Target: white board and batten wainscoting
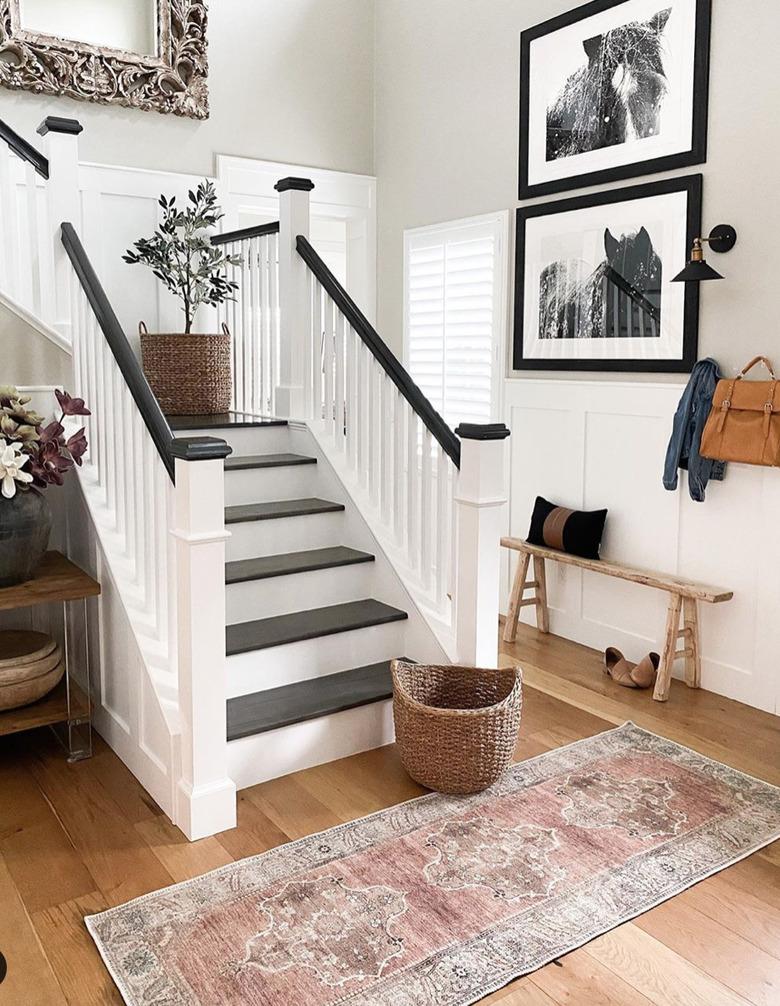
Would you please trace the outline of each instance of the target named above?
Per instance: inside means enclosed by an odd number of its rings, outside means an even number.
[[[621,561],[733,589],[735,598],[722,605],[701,605],[702,687],[770,712],[780,713],[780,471],[744,465],[729,465],[724,483],[710,482],[705,503],[693,503],[687,491],[687,473],[680,473],[681,486],[675,494],[663,489],[662,474],[672,419],[685,383],[602,382],[593,380],[510,379],[505,382],[505,416],[511,432],[510,535],[525,538],[536,494],[577,509],[609,509],[602,554]],[[666,615],[666,594],[555,563],[548,570],[551,632],[599,649],[616,644],[633,661],[661,647]],[[502,581],[502,610],[505,614],[510,582],[510,563],[506,556]],[[523,610],[522,620],[534,624],[533,608]],[[682,660],[674,671],[681,677]]]
[[[279,196],[273,187],[280,178],[294,176],[310,178],[316,186],[311,195],[311,239],[320,254],[371,320],[376,306],[376,178],[285,163],[216,155],[216,184],[219,202],[225,215],[220,227],[223,232],[264,224],[279,219]],[[150,331],[173,332],[181,330],[180,305],[149,270],[126,265],[121,257],[137,238],[151,235],[160,221],[159,195],[175,195],[179,204],[186,206],[188,190],[197,186],[204,176],[82,162],[78,171],[81,194],[81,220],[76,222],[84,244],[122,326],[136,348],[138,321],[144,319]],[[216,312],[203,306],[197,318],[197,331],[216,331]]]

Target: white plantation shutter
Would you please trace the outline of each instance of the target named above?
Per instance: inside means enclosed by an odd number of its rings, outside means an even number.
[[[494,417],[498,404],[495,392],[499,377],[500,334],[503,325],[504,247],[505,215],[498,215],[408,231],[405,235],[405,343],[406,365],[413,379],[452,428],[463,422],[488,422]]]

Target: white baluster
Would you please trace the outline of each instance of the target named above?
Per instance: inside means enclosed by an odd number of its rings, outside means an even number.
[[[252,410],[255,415],[263,415],[262,399],[262,353],[264,342],[263,336],[262,293],[262,280],[264,273],[264,262],[262,258],[264,237],[256,237],[249,242],[251,247],[250,270],[250,311],[252,322]]]
[[[338,311],[335,324],[336,330],[335,365],[335,441],[337,449],[341,451],[345,450],[344,425],[345,403],[345,352],[347,324],[345,317]]]
[[[380,378],[384,375],[384,371],[369,352],[369,375],[367,407],[368,417],[368,458],[368,488],[371,501],[375,506],[378,502],[379,481],[378,474],[381,450],[381,439],[379,433],[379,413],[380,399],[379,384]]]
[[[359,338],[352,328],[348,327],[346,331],[346,365],[347,369],[346,416],[347,442],[346,447],[348,464],[352,470],[357,467],[358,449],[359,410],[358,399],[358,375],[360,342]]]
[[[267,235],[261,238],[260,260],[258,270],[261,282],[260,286],[261,302],[260,307],[261,315],[260,336],[261,340],[260,349],[260,371],[261,375],[260,410],[260,415],[267,415],[270,408],[272,383],[270,377],[271,367],[272,341],[273,325],[270,306],[271,284],[270,260],[271,236]]]
[[[0,282],[4,291],[19,302],[20,299],[19,264],[22,260],[19,244],[19,231],[18,208],[15,176],[18,160],[4,143],[0,143]]]
[[[271,364],[269,375],[269,413],[273,416],[277,416],[276,397],[276,388],[279,381],[281,329],[280,316],[279,287],[279,251],[280,247],[279,234],[273,236],[270,251],[271,256],[270,265],[270,307],[272,334],[270,342]]]
[[[398,389],[393,387],[393,433],[394,455],[394,500],[393,504],[394,520],[394,534],[396,542],[401,545],[404,539],[404,522],[406,489],[408,482],[408,477],[405,452],[407,444],[407,440],[405,400]]]
[[[420,557],[419,505],[420,501],[419,468],[419,431],[418,427],[419,421],[415,412],[405,402],[405,409],[407,414],[407,553],[411,569],[419,569]]]
[[[244,244],[241,257],[242,258],[240,286],[240,321],[243,343],[243,385],[242,389],[243,411],[251,413],[253,409],[254,358],[255,336],[252,320],[252,300],[250,272],[251,268],[252,240]]]
[[[335,329],[334,325],[335,305],[329,295],[325,300],[325,312],[323,330],[322,357],[322,367],[324,372],[323,389],[323,408],[321,413],[315,415],[314,419],[319,419],[321,415],[325,425],[325,431],[332,434],[334,427],[334,343]]]
[[[449,458],[439,445],[436,452],[436,494],[437,498],[435,516],[436,541],[435,562],[436,576],[435,595],[438,603],[442,605],[446,603],[446,594],[448,586],[449,561],[452,547],[451,538],[451,514],[452,510],[451,489],[451,473],[453,466]]]
[[[391,518],[393,495],[393,480],[392,476],[394,456],[393,431],[395,387],[387,374],[382,374],[380,410],[381,424],[381,436],[380,495],[381,519],[385,526],[391,526]]]
[[[27,281],[27,294],[25,301],[32,311],[40,317],[42,313],[41,307],[40,237],[38,216],[39,208],[37,190],[37,175],[32,163],[24,162],[25,177],[27,221],[26,222],[26,253],[29,266],[25,270]]]
[[[244,399],[244,343],[245,335],[242,325],[241,302],[241,288],[234,292],[234,298],[229,304],[230,321],[229,326],[232,334],[234,351],[233,355],[234,363],[233,374],[235,409],[238,413],[246,411],[246,403]],[[232,281],[240,286],[241,274],[241,266],[234,265],[229,268]],[[231,254],[237,254],[239,246],[231,242],[230,249]]]
[[[429,430],[425,429],[423,433],[421,467],[421,516],[420,520],[421,536],[421,575],[424,590],[429,590],[432,581],[433,549],[433,504],[434,498],[433,471],[433,439]]]

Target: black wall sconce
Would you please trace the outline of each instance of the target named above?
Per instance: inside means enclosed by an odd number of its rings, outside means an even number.
[[[673,278],[672,282],[697,282],[724,279],[721,275],[707,263],[704,257],[703,244],[708,243],[712,251],[719,253],[725,253],[733,249],[737,240],[737,231],[730,225],[721,224],[712,229],[708,237],[697,237],[694,241],[690,261],[680,273]]]

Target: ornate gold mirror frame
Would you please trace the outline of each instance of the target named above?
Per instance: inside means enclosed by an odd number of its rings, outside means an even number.
[[[63,39],[22,29],[19,0],[0,0],[0,85],[15,90],[27,90],[42,94],[64,95],[73,98],[204,119],[208,117],[207,0],[157,0],[157,55],[142,55],[118,49]]]

